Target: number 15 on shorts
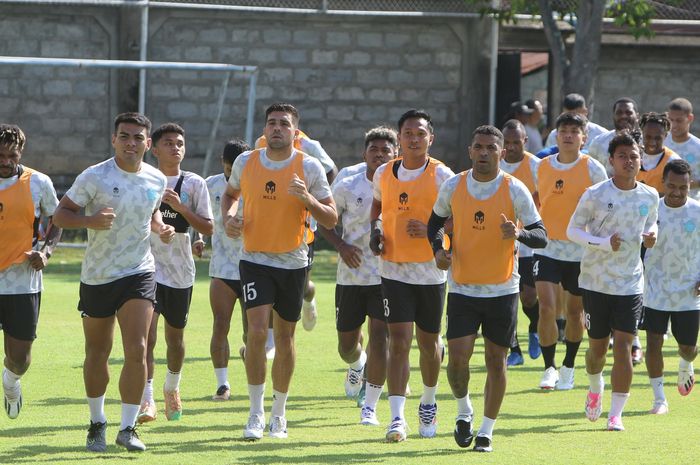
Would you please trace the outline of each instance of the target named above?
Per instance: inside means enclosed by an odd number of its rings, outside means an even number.
[[[257,292],[254,286],[255,286],[255,282],[252,282],[244,284],[243,289],[243,294],[246,301],[247,302],[255,300],[257,296]]]

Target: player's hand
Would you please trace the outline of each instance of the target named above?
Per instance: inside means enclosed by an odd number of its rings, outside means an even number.
[[[192,253],[199,258],[201,258],[202,257],[205,246],[204,240],[198,239],[192,244]]]
[[[47,263],[48,259],[44,252],[32,250],[25,252],[25,256],[26,256],[30,266],[36,271],[40,271],[45,268]]]
[[[511,239],[517,239],[518,235],[518,229],[515,223],[509,220],[505,215],[506,214],[501,213],[501,225],[500,225],[502,233],[502,239],[506,240]]]
[[[384,238],[381,230],[373,231],[370,236],[370,241],[369,246],[375,256],[378,256],[384,253]]]
[[[113,208],[107,207],[100,210],[94,214],[89,217],[90,218],[88,228],[98,230],[107,230],[111,229],[115,218],[116,218]]]
[[[411,238],[427,238],[427,225],[418,220],[414,219],[408,219],[406,230]]]
[[[185,205],[181,201],[179,194],[170,188],[166,188],[163,196],[162,201],[168,205],[174,210],[180,214],[185,207]]]
[[[642,234],[643,242],[644,247],[648,249],[654,247],[654,246],[656,242],[656,237],[654,232],[653,231],[651,232]]]
[[[439,249],[435,254],[435,262],[437,267],[441,270],[448,270],[451,265],[451,252],[447,251],[443,249]]]
[[[338,250],[342,260],[345,262],[348,267],[353,268],[357,268],[361,265],[362,261],[362,253],[361,249],[355,246],[343,242],[339,245]]]
[[[610,243],[613,251],[615,252],[619,250],[621,245],[623,241],[620,237],[619,233],[615,232],[610,238]]]
[[[238,238],[241,236],[243,227],[243,220],[239,219],[235,217],[229,217],[225,223],[225,231],[227,236],[231,238]]]
[[[291,181],[288,187],[288,193],[298,198],[306,205],[310,195],[306,187],[305,183],[295,172]]]
[[[159,237],[162,242],[168,244],[172,242],[175,236],[175,230],[174,226],[170,225],[162,225],[158,233]]]

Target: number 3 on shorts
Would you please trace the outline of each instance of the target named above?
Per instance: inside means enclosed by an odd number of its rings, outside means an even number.
[[[243,287],[244,295],[246,302],[252,301],[256,299],[257,295],[257,292],[254,287],[255,283],[256,282],[252,282],[245,284]]]
[[[389,316],[390,312],[389,306],[389,302],[387,298],[384,298],[383,300],[384,312],[384,316],[387,317]]]

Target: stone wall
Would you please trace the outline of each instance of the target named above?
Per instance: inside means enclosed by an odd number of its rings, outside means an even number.
[[[340,167],[356,162],[361,157],[363,132],[379,123],[394,125],[401,113],[415,106],[432,113],[437,133],[433,152],[457,169],[466,166],[465,148],[472,129],[488,119],[488,28],[478,19],[405,18],[213,12],[151,8],[148,60],[214,62],[259,66],[254,132],[261,133],[265,106],[276,101],[288,101],[300,108],[302,129],[323,144]],[[29,143],[25,152],[26,163],[55,176],[63,175],[68,180],[87,166],[106,158],[110,149],[111,118],[120,111],[135,110],[138,81],[136,72],[19,66],[0,66],[0,118],[20,124],[27,131]],[[138,55],[138,9],[54,7],[49,14],[41,7],[0,5],[0,49],[4,55],[57,57],[137,59]],[[223,74],[216,72],[154,70],[148,72],[146,112],[155,125],[168,121],[179,121],[187,130],[188,156],[185,168],[200,171],[214,117]],[[248,80],[234,77],[229,85],[216,148],[217,153],[229,137],[244,137]]]

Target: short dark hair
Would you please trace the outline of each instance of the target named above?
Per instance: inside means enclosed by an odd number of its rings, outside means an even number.
[[[564,112],[558,116],[555,123],[555,126],[558,130],[561,126],[568,125],[575,126],[581,129],[584,134],[587,133],[587,129],[588,119],[584,116],[577,113],[569,112]]]
[[[620,104],[624,104],[628,103],[632,105],[636,113],[637,109],[637,102],[632,99],[628,97],[623,97],[616,100],[613,105],[613,112],[615,111],[616,107]]]
[[[667,132],[670,130],[671,124],[667,113],[662,113],[648,112],[643,114],[640,120],[639,124],[641,129],[644,129],[645,126],[650,123],[655,123],[661,125],[665,132]]]
[[[272,112],[282,112],[287,113],[292,115],[293,124],[298,125],[299,119],[300,119],[298,110],[292,105],[287,103],[274,103],[267,107],[265,114],[265,119],[267,119]]]
[[[401,133],[402,127],[406,120],[411,119],[425,119],[430,133],[433,134],[434,130],[431,119],[431,117],[425,110],[417,109],[411,109],[406,112],[399,118],[397,128]]]
[[[395,147],[399,146],[398,145],[398,139],[396,131],[394,129],[387,126],[379,126],[369,130],[365,135],[364,142],[365,149],[373,140],[385,140],[391,144]]]
[[[493,136],[497,137],[501,146],[503,145],[504,141],[504,137],[501,131],[497,127],[489,125],[483,125],[478,127],[473,131],[472,136],[472,142],[475,137],[480,134],[482,135]]]
[[[639,132],[631,132],[628,130],[623,130],[618,132],[617,132],[610,142],[608,148],[608,153],[611,158],[618,146],[631,146],[639,148]]]
[[[244,152],[251,150],[251,147],[244,140],[240,139],[231,139],[225,144],[222,155],[223,161],[226,163],[232,164],[239,155]]]
[[[524,135],[526,135],[526,130],[524,126],[519,120],[515,119],[509,119],[509,120],[505,122],[502,128],[502,131],[505,131],[507,129],[519,130]]]
[[[169,122],[161,125],[155,130],[153,132],[151,136],[153,146],[155,146],[158,142],[165,134],[170,133],[175,133],[181,135],[184,139],[185,134],[185,130],[178,124],[173,122]]]
[[[673,110],[677,111],[681,111],[687,114],[691,114],[693,110],[691,102],[685,98],[675,98],[669,103],[668,108],[669,111]]]
[[[6,146],[10,148],[14,148],[21,153],[26,142],[26,136],[20,127],[16,125],[2,123],[0,126],[0,145]]]
[[[688,174],[692,181],[692,169],[689,163],[682,159],[672,159],[664,166],[662,178],[665,180],[669,171],[674,173],[680,175]]]
[[[562,106],[565,111],[573,111],[582,108],[586,107],[586,102],[584,97],[577,93],[570,93],[565,96],[563,100]]]
[[[146,128],[148,134],[151,132],[152,126],[151,122],[145,115],[135,112],[128,112],[117,115],[114,121],[114,132],[116,133],[120,123],[129,123],[137,125]]]

